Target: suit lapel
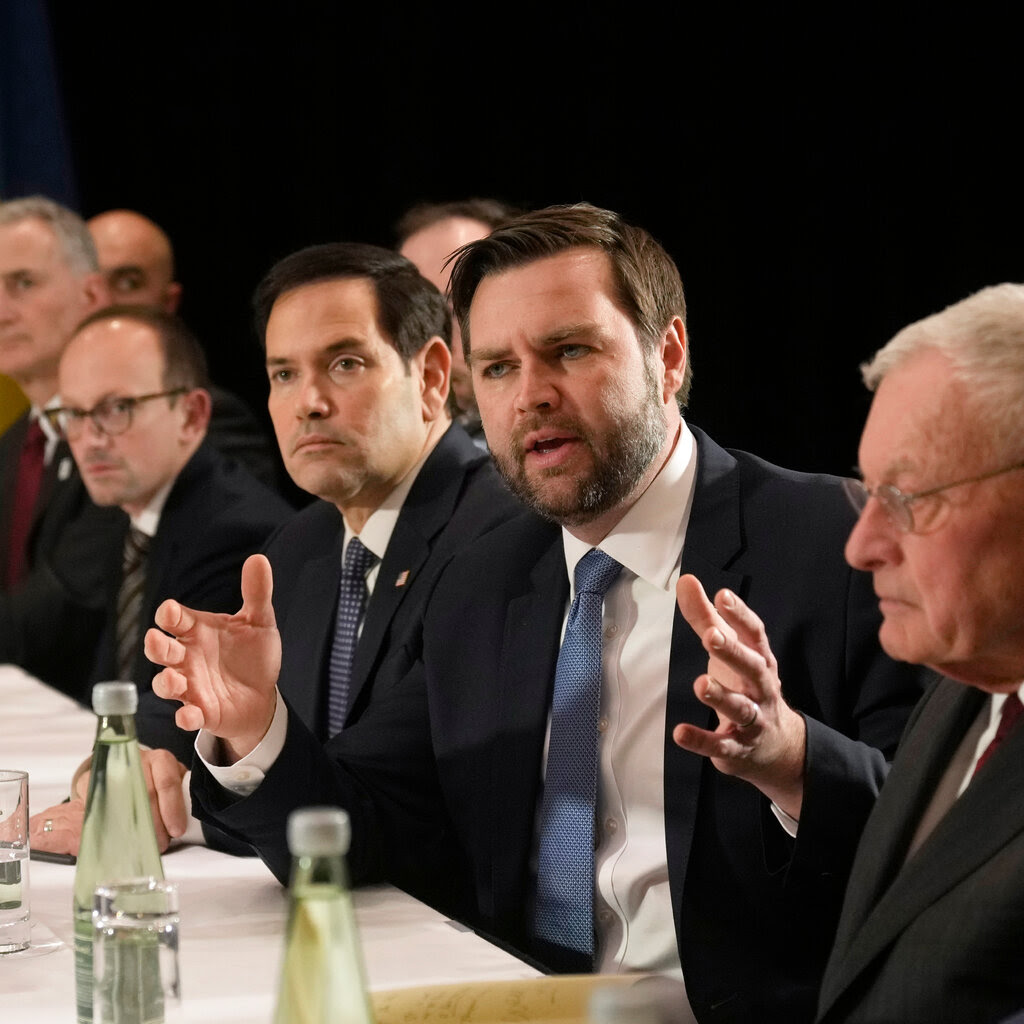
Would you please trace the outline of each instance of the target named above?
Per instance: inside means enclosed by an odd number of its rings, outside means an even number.
[[[697,795],[703,771],[715,769],[705,765],[705,759],[680,749],[671,738],[672,730],[677,723],[686,722],[712,730],[715,725],[715,714],[698,700],[692,691],[695,678],[707,671],[707,656],[694,632],[677,609],[673,626],[666,718],[664,769],[667,849],[673,905],[677,921],[681,912],[683,887],[696,824]],[[697,476],[693,501],[682,554],[681,574],[695,574],[710,597],[725,586],[743,595],[745,577],[725,568],[742,549],[742,512],[736,461],[697,428],[690,428],[697,440]]]
[[[335,539],[324,555],[305,562],[292,589],[292,598],[288,608],[289,637],[302,637],[301,641],[286,644],[283,649],[283,659],[279,685],[282,692],[294,710],[316,735],[322,735],[327,684],[325,667],[333,637],[341,563],[342,529],[339,518]]]
[[[430,556],[435,539],[453,517],[468,467],[480,459],[480,452],[460,429],[449,428],[425,462],[403,505],[383,558],[372,596],[368,604],[353,663],[349,695],[349,708],[355,706],[364,687],[374,671],[393,619]],[[452,544],[458,543],[458,538],[452,538]]]
[[[529,862],[529,849],[523,849],[523,843],[532,843],[544,747],[562,624],[569,590],[560,531],[553,534],[553,542],[531,571],[529,590],[510,601],[506,612],[493,731],[498,740],[491,745],[486,795],[495,814],[492,836],[493,894],[523,893],[522,865]],[[498,913],[524,914],[523,906],[496,909]]]
[[[903,745],[862,835],[822,998],[822,1012],[929,906],[988,860],[1009,839],[1024,830],[1024,731],[1011,736],[979,777],[954,804],[913,856],[904,864],[905,855],[920,820],[954,752],[985,701],[984,693],[947,679],[933,693]]]

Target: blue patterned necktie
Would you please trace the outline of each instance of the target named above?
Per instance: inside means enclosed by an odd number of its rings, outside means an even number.
[[[376,560],[376,556],[360,542],[357,537],[353,537],[346,548],[340,578],[334,638],[329,660],[328,723],[329,736],[333,736],[343,728],[349,707],[350,680],[360,624],[365,610],[368,594],[365,577]]]
[[[621,565],[605,553],[593,548],[576,564],[574,597],[557,663],[541,814],[534,925],[534,937],[557,948],[546,958],[555,960],[560,950],[571,951],[562,966],[581,969],[592,966],[594,951],[593,910],[595,822],[598,769],[598,728],[602,672],[603,596],[621,571]]]

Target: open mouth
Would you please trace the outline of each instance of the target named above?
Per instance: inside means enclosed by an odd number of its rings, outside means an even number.
[[[573,441],[573,439],[568,437],[554,437],[550,438],[542,438],[538,439],[529,447],[528,451],[544,454],[554,451]]]

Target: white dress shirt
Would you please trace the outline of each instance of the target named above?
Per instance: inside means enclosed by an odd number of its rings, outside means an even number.
[[[675,590],[696,477],[696,449],[692,433],[683,425],[671,456],[651,485],[598,547],[623,565],[623,571],[605,596],[603,663],[599,753],[598,844],[595,854],[595,922],[598,944],[596,963],[600,971],[653,971],[681,976],[669,887],[664,808],[664,754],[669,657],[676,606]],[[575,565],[592,546],[562,530],[572,602]]]

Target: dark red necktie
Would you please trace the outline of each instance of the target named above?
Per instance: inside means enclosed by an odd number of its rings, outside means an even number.
[[[1024,707],[1017,693],[1011,693],[1007,698],[1003,706],[1000,721],[994,736],[978,760],[974,770],[975,775],[981,767],[982,767],[1012,730],[1024,713]]]
[[[34,510],[42,483],[46,440],[44,432],[37,419],[33,418],[29,423],[19,461],[14,490],[8,549],[8,563],[6,569],[6,584],[10,590],[26,576],[28,564],[27,550]]]

